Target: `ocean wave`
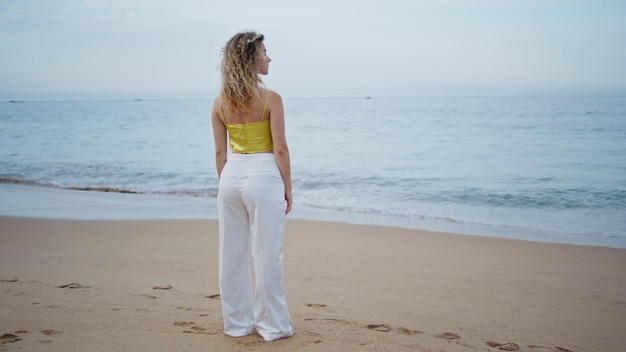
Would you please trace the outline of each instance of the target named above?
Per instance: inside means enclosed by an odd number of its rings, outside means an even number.
[[[61,186],[53,183],[17,178],[12,178],[0,177],[0,183],[9,184],[25,185],[49,188],[61,189],[79,191],[116,193],[129,194],[140,194],[159,195],[174,196],[197,197],[217,198],[217,189],[182,190],[152,190],[148,191],[128,188],[124,188],[109,186]]]
[[[382,209],[362,207],[331,205],[326,205],[307,203],[301,203],[301,205],[311,208],[344,212],[367,215],[375,215],[395,217],[415,219],[425,221],[434,221],[452,223],[463,223],[463,221],[451,217],[441,216],[437,216],[413,213],[397,209]]]
[[[460,187],[444,188],[445,182],[449,184],[451,180],[390,177],[369,176],[367,177],[327,174],[325,175],[309,175],[299,180],[294,180],[295,191],[313,194],[332,194],[356,199],[362,197],[357,195],[367,189],[368,194],[362,198],[378,198],[387,202],[397,202],[409,204],[420,203],[449,203],[461,205],[484,207],[498,207],[520,209],[545,209],[549,210],[572,209],[626,209],[626,190],[609,188],[605,189],[599,187],[579,188],[561,188],[548,184],[557,181],[548,177],[533,179],[517,180],[527,185],[516,184],[508,189],[501,189],[493,188],[488,181],[484,181],[484,185],[469,187]]]
[[[490,229],[490,233],[523,233],[528,232],[539,233],[543,235],[560,237],[563,236],[571,236],[626,240],[626,231],[603,231],[591,230],[593,231],[570,228],[557,228],[553,226],[539,222],[530,222],[523,225],[517,225],[508,223],[474,220],[466,218],[435,215],[429,215],[391,208],[384,209],[335,205],[325,205],[305,202],[297,204],[315,209],[360,215],[370,215],[390,219],[397,218],[415,222],[413,227],[420,228],[424,228],[424,224],[440,224],[445,229],[447,225],[452,226],[455,228],[467,226],[485,228]],[[395,223],[392,219],[389,223]]]
[[[546,188],[533,188],[519,189],[514,192],[503,190],[496,190],[473,188],[465,188],[465,189],[443,190],[431,198],[438,198],[465,205],[514,208],[521,209],[548,209],[552,210],[569,209],[588,209],[592,208],[617,209],[626,209],[626,190],[614,189],[592,189],[572,188],[568,189]]]
[[[141,192],[127,189],[124,189],[112,187],[66,187],[65,189],[81,191],[90,191],[101,192],[122,193],[137,194],[141,194]]]

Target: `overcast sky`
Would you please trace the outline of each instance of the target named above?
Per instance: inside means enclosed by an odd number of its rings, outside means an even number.
[[[202,98],[215,96],[219,83],[220,50],[231,36],[241,30],[257,30],[266,35],[265,43],[272,61],[265,83],[286,97],[355,96],[524,95],[626,95],[626,1],[590,0],[474,0],[324,0],[308,1],[286,0],[202,0],[144,0],[82,1],[0,0],[0,99],[56,98],[179,97]]]

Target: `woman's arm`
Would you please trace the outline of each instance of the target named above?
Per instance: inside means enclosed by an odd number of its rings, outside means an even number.
[[[277,93],[272,91],[269,98],[268,108],[273,145],[273,149],[281,175],[282,176],[285,188],[285,199],[287,202],[286,214],[290,212],[292,205],[292,188],[290,162],[290,157],[288,145],[286,140],[285,129],[284,110],[281,96]]]
[[[220,107],[220,99],[221,98],[217,97],[214,102],[212,112],[212,126],[214,138],[215,148],[215,155],[216,169],[219,178],[221,175],[221,173],[226,163],[227,153],[227,135],[226,128],[220,117],[219,113]]]

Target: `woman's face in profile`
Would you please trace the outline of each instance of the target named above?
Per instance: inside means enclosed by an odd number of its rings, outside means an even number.
[[[259,47],[258,48],[258,55],[256,61],[257,71],[258,73],[263,75],[267,75],[269,71],[269,64],[271,60],[267,54],[266,49],[264,43],[260,43]]]

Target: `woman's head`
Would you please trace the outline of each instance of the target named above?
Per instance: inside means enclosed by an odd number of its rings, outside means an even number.
[[[264,44],[263,45],[264,35],[254,32],[243,32],[235,35],[228,41],[223,49],[222,54],[221,73],[222,73],[221,96],[230,107],[238,111],[244,111],[249,109],[252,103],[259,93],[259,87],[262,82],[258,74],[266,75],[268,72],[268,65],[271,60],[267,57]]]

